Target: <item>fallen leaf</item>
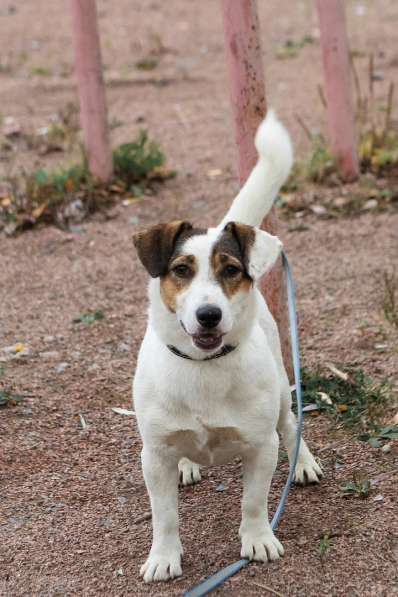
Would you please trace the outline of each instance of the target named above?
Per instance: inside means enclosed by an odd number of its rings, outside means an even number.
[[[339,406],[338,404],[338,409],[340,412],[344,412],[348,411],[348,406],[345,404],[340,404]]]
[[[318,411],[319,409],[318,405],[314,403],[313,403],[306,405],[303,409],[302,408],[303,412],[309,412]]]
[[[119,407],[112,407],[112,411],[118,414],[129,416],[134,416],[136,415],[135,411],[134,411]]]
[[[326,367],[333,373],[338,377],[344,381],[348,381],[349,377],[347,373],[345,373],[337,368],[336,366],[331,363],[326,363]]]
[[[327,393],[323,392],[317,392],[317,393],[320,397],[321,401],[327,403],[325,404],[331,405],[333,404],[331,399],[329,395]]]
[[[35,220],[39,219],[44,212],[48,206],[48,202],[44,202],[39,206],[35,208],[32,212],[32,215]]]
[[[81,425],[83,430],[86,430],[88,426],[83,415],[79,413],[79,417]]]

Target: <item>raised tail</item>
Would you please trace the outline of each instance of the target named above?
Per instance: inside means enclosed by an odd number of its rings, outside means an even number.
[[[258,160],[246,182],[234,200],[229,210],[218,227],[222,227],[230,221],[234,221],[253,226],[259,226],[265,216],[271,208],[278,191],[289,175],[293,162],[293,151],[291,141],[288,133],[273,111],[269,110],[266,117],[257,130],[255,144],[258,154]]]

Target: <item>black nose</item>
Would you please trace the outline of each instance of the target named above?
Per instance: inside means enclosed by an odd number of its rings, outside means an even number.
[[[197,319],[201,326],[208,329],[216,327],[221,320],[222,316],[222,312],[220,308],[215,305],[207,304],[203,305],[197,309],[196,314]]]

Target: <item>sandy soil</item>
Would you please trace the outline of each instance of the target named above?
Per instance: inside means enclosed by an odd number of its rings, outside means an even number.
[[[130,237],[139,227],[180,216],[207,225],[221,217],[237,188],[220,19],[216,2],[127,2],[98,1],[111,120],[124,123],[111,133],[114,144],[129,140],[143,125],[160,141],[179,177],[166,183],[157,196],[112,211],[109,218],[95,217],[74,234],[51,228],[29,232],[15,239],[0,238],[0,349],[21,341],[31,349],[27,357],[3,362],[0,384],[27,397],[20,405],[0,410],[0,594],[7,596],[38,595],[181,595],[188,587],[239,557],[238,527],[241,489],[239,463],[207,470],[202,484],[179,492],[184,554],[183,578],[168,584],[144,586],[137,574],[150,546],[149,505],[140,469],[140,442],[134,419],[113,413],[112,406],[130,407],[131,378],[146,319],[146,276],[134,253]],[[325,479],[319,487],[293,490],[278,533],[287,553],[283,560],[269,566],[251,565],[217,591],[220,595],[267,595],[272,590],[284,595],[389,596],[398,594],[398,565],[396,492],[397,448],[386,454],[359,442],[323,416],[306,420],[305,436],[325,467]],[[381,273],[397,263],[398,217],[397,212],[328,221],[305,216],[305,231],[282,222],[280,234],[293,263],[298,287],[300,326],[304,359],[311,366],[331,361],[358,365],[377,378],[387,376],[397,388],[397,332],[383,319]],[[20,2],[0,2],[2,116],[14,116],[26,131],[47,125],[55,112],[76,98],[68,15],[63,1]],[[316,89],[322,78],[318,44],[306,45],[293,60],[277,60],[274,55],[279,44],[317,34],[312,2],[260,2],[268,96],[290,128],[299,156],[306,152],[306,139],[294,116],[297,112],[311,128],[324,127],[324,115]],[[383,78],[374,89],[381,103],[390,80],[397,80],[396,28],[398,8],[393,0],[346,3],[352,49],[373,52]],[[0,161],[3,173],[56,162],[60,156],[40,157],[21,147],[11,161]],[[369,499],[344,498],[340,487],[362,468],[374,483]],[[133,64],[160,44],[165,47],[155,71],[137,71]],[[80,313],[101,308],[106,318],[90,326],[72,322]],[[286,473],[286,462],[282,461],[274,478],[271,505],[275,507]],[[320,539],[329,533],[331,548],[322,559],[319,555]],[[366,59],[359,59],[359,71],[366,80]],[[208,176],[213,169],[221,169],[221,176]],[[215,491],[220,482],[227,489]]]

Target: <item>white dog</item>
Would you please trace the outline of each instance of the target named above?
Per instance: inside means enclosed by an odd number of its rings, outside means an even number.
[[[268,519],[267,498],[278,455],[279,431],[291,462],[295,448],[296,420],[292,412],[289,383],[283,364],[277,327],[256,284],[261,277],[271,269],[281,251],[279,239],[257,228],[270,208],[279,189],[288,176],[293,160],[291,143],[288,134],[273,112],[269,113],[256,134],[258,162],[221,224],[215,228],[199,229],[186,222],[178,221],[158,225],[136,235],[134,241],[140,259],[152,278],[149,285],[149,318],[146,333],[141,347],[133,386],[135,410],[143,443],[142,468],[152,507],[153,541],[149,555],[140,572],[146,582],[169,579],[181,575],[182,546],[180,542],[177,505],[179,477],[184,485],[201,480],[199,466],[225,463],[238,456],[242,457],[244,487],[240,530],[242,557],[261,561],[274,560],[283,555],[283,548],[271,529]],[[317,482],[323,473],[302,439],[296,471],[296,483]]]

